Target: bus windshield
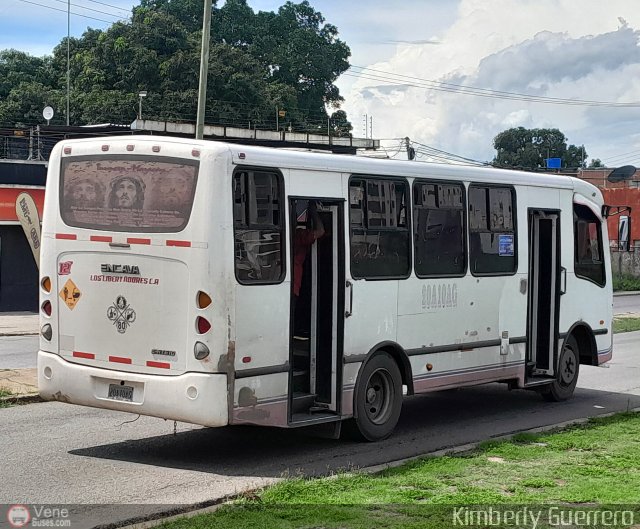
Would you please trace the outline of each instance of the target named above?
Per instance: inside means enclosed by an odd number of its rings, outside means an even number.
[[[126,156],[108,157],[110,156],[70,158],[63,159],[60,182],[60,210],[63,221],[70,226],[100,230],[147,232],[175,232],[183,230],[190,218],[198,171],[198,162],[184,159]]]

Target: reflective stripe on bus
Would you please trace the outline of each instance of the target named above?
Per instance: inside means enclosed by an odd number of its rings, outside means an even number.
[[[152,367],[165,369],[169,369],[171,368],[171,364],[167,362],[149,361],[146,362],[147,367]]]
[[[73,357],[87,359],[95,359],[95,354],[91,353],[84,352],[78,351],[74,351],[73,353]]]
[[[151,243],[151,239],[147,238],[140,238],[128,237],[127,239],[127,243],[132,244],[150,245]]]
[[[126,364],[132,364],[132,359],[130,358],[113,356],[109,356],[108,358],[110,362]]]
[[[186,247],[191,247],[191,243],[190,241],[178,240],[167,240],[166,243],[167,246]]]
[[[56,239],[76,240],[77,239],[77,235],[75,234],[70,234],[58,233],[55,235]]]

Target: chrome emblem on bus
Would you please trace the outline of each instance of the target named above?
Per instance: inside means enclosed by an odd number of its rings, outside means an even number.
[[[116,300],[107,310],[107,316],[110,321],[112,321],[119,333],[124,334],[130,325],[135,322],[136,317],[136,313],[130,306],[124,296],[120,295],[116,299]]]
[[[101,264],[101,272],[104,273],[123,274],[140,275],[140,271],[138,265],[129,265],[107,264]]]

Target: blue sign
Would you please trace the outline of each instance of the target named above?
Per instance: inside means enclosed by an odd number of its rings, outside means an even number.
[[[547,166],[547,168],[560,169],[561,167],[561,158],[547,158],[546,160]]]
[[[498,242],[499,244],[499,256],[514,256],[514,236],[511,234],[504,234],[499,236]]]

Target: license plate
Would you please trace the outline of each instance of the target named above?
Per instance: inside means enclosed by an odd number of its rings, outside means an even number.
[[[126,401],[131,402],[133,398],[133,391],[135,389],[131,386],[122,385],[114,384],[109,384],[108,398],[116,400]]]

